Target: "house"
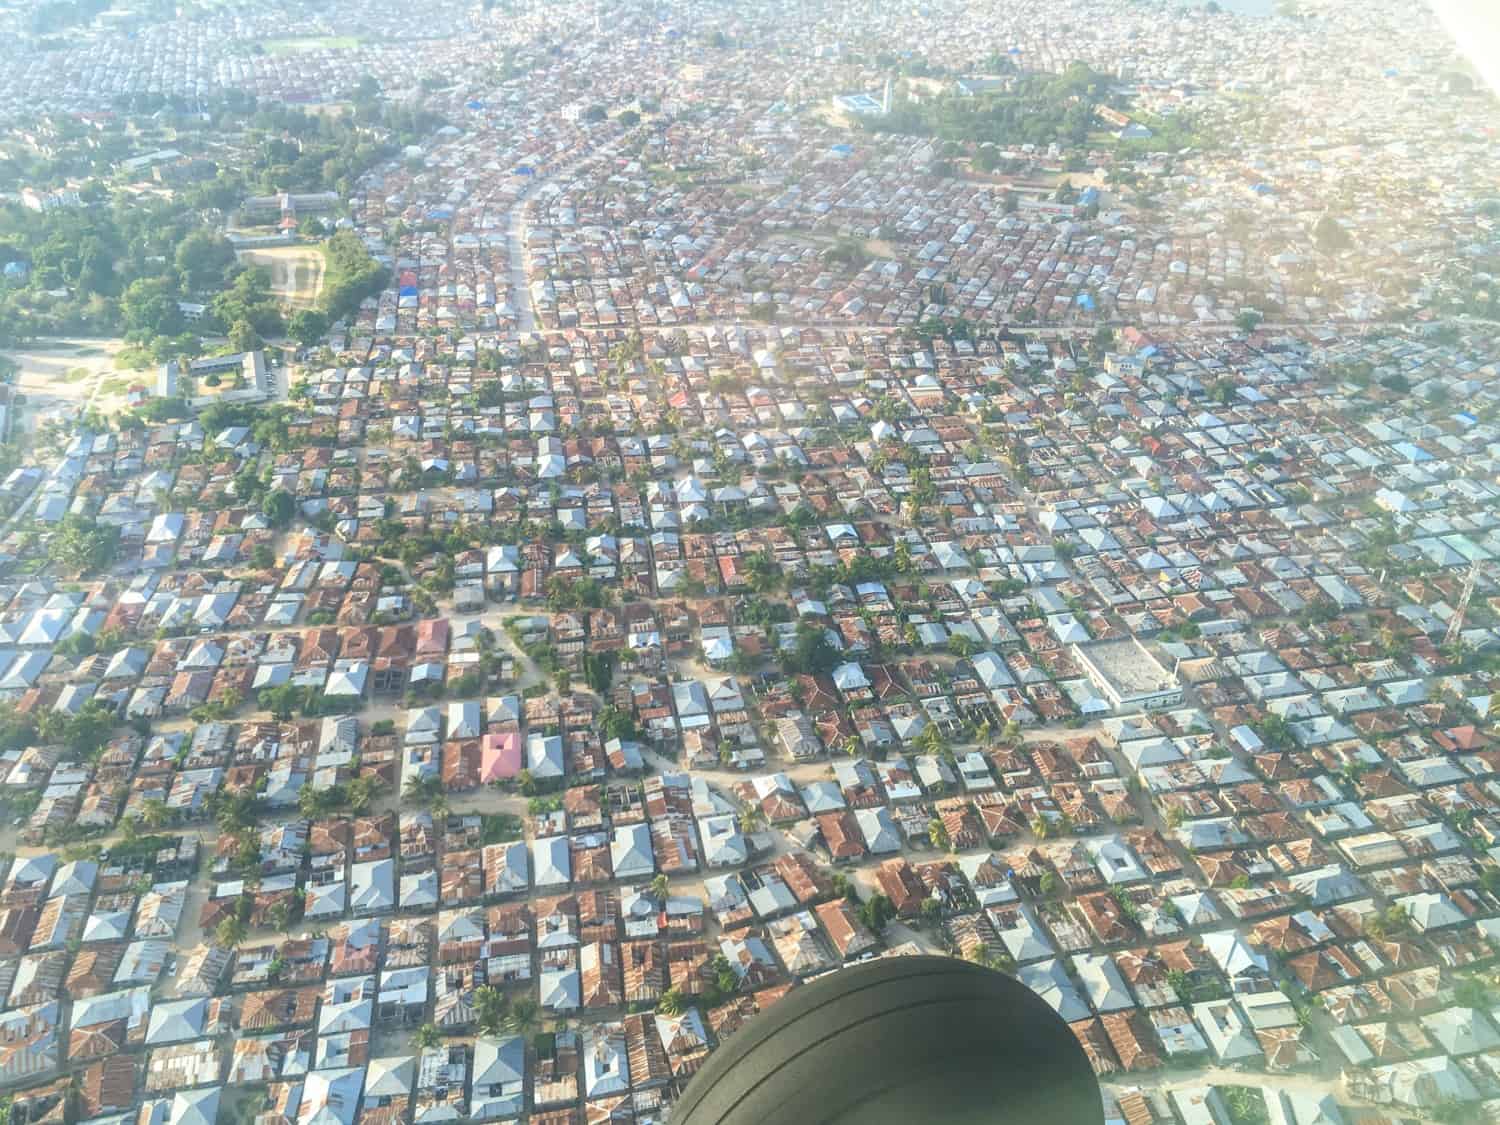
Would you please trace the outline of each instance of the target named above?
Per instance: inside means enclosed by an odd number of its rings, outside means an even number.
[[[475,1041],[472,1077],[473,1090],[469,1106],[471,1118],[479,1121],[516,1117],[522,1112],[526,1077],[526,1052],[524,1040],[518,1036],[497,1037],[481,1036]]]
[[[1222,1064],[1236,1064],[1261,1059],[1264,1054],[1252,1029],[1233,1000],[1224,999],[1196,1004],[1192,1006],[1194,1020],[1202,1030],[1216,1059]]]

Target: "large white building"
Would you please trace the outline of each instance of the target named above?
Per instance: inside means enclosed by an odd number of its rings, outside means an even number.
[[[1075,655],[1090,681],[1116,712],[1159,709],[1179,705],[1184,696],[1178,679],[1154,657],[1139,640],[1133,638],[1072,645]]]

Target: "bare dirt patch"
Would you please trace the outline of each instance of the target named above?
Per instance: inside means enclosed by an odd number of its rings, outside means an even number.
[[[316,248],[307,246],[259,247],[239,252],[240,259],[268,271],[273,292],[282,300],[294,308],[310,308],[314,306],[322,290],[324,266],[323,254]]]
[[[75,411],[92,404],[106,413],[123,405],[124,395],[130,383],[149,381],[149,374],[144,373],[122,380],[113,358],[124,344],[119,340],[77,339],[60,338],[7,354],[19,366],[14,385],[25,398],[24,421],[18,417],[17,425],[30,427],[37,417],[59,409]]]

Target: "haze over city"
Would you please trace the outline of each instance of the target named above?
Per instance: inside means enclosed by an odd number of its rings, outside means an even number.
[[[694,1],[33,0],[0,6],[0,1115],[12,1125],[419,1125],[452,1120],[567,1125],[664,1122],[711,1053],[798,988],[860,961],[923,954],[960,958],[1017,978],[1068,1024],[1098,1077],[1106,1122],[1266,1125],[1494,1120],[1500,1107],[1500,739],[1491,702],[1500,660],[1500,27],[1493,5],[1465,0]]]

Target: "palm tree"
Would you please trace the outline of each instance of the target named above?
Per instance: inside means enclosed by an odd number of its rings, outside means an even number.
[[[144,801],[141,807],[141,819],[147,827],[153,830],[163,828],[171,821],[171,811],[162,799],[151,798]]]
[[[505,995],[494,987],[486,985],[476,990],[473,1005],[478,1025],[482,1033],[489,1035],[498,1035],[503,1028],[507,1017],[507,1003]]]
[[[655,876],[651,882],[651,890],[653,895],[664,902],[670,896],[670,881],[668,876],[664,873]]]
[[[434,1023],[428,1022],[420,1026],[415,1033],[414,1040],[418,1047],[425,1050],[436,1047],[441,1041],[442,1035],[441,1031]]]
[[[216,928],[214,934],[214,944],[226,949],[233,949],[243,942],[247,934],[246,923],[237,917],[231,916],[223,919]]]
[[[305,783],[299,791],[297,803],[299,816],[303,819],[311,821],[320,818],[322,811],[322,792],[310,783]]]
[[[511,1004],[509,1012],[505,1020],[505,1028],[513,1034],[530,1037],[540,1025],[540,1007],[536,1000],[524,996]]]
[[[852,758],[858,755],[862,745],[861,741],[857,735],[851,734],[845,738],[842,747],[845,754]]]
[[[680,988],[673,987],[666,990],[661,996],[657,1005],[657,1011],[666,1016],[678,1016],[685,1010],[685,998]]]
[[[408,779],[403,790],[403,798],[417,804],[428,805],[443,792],[443,784],[441,778],[435,775],[414,775]]]

